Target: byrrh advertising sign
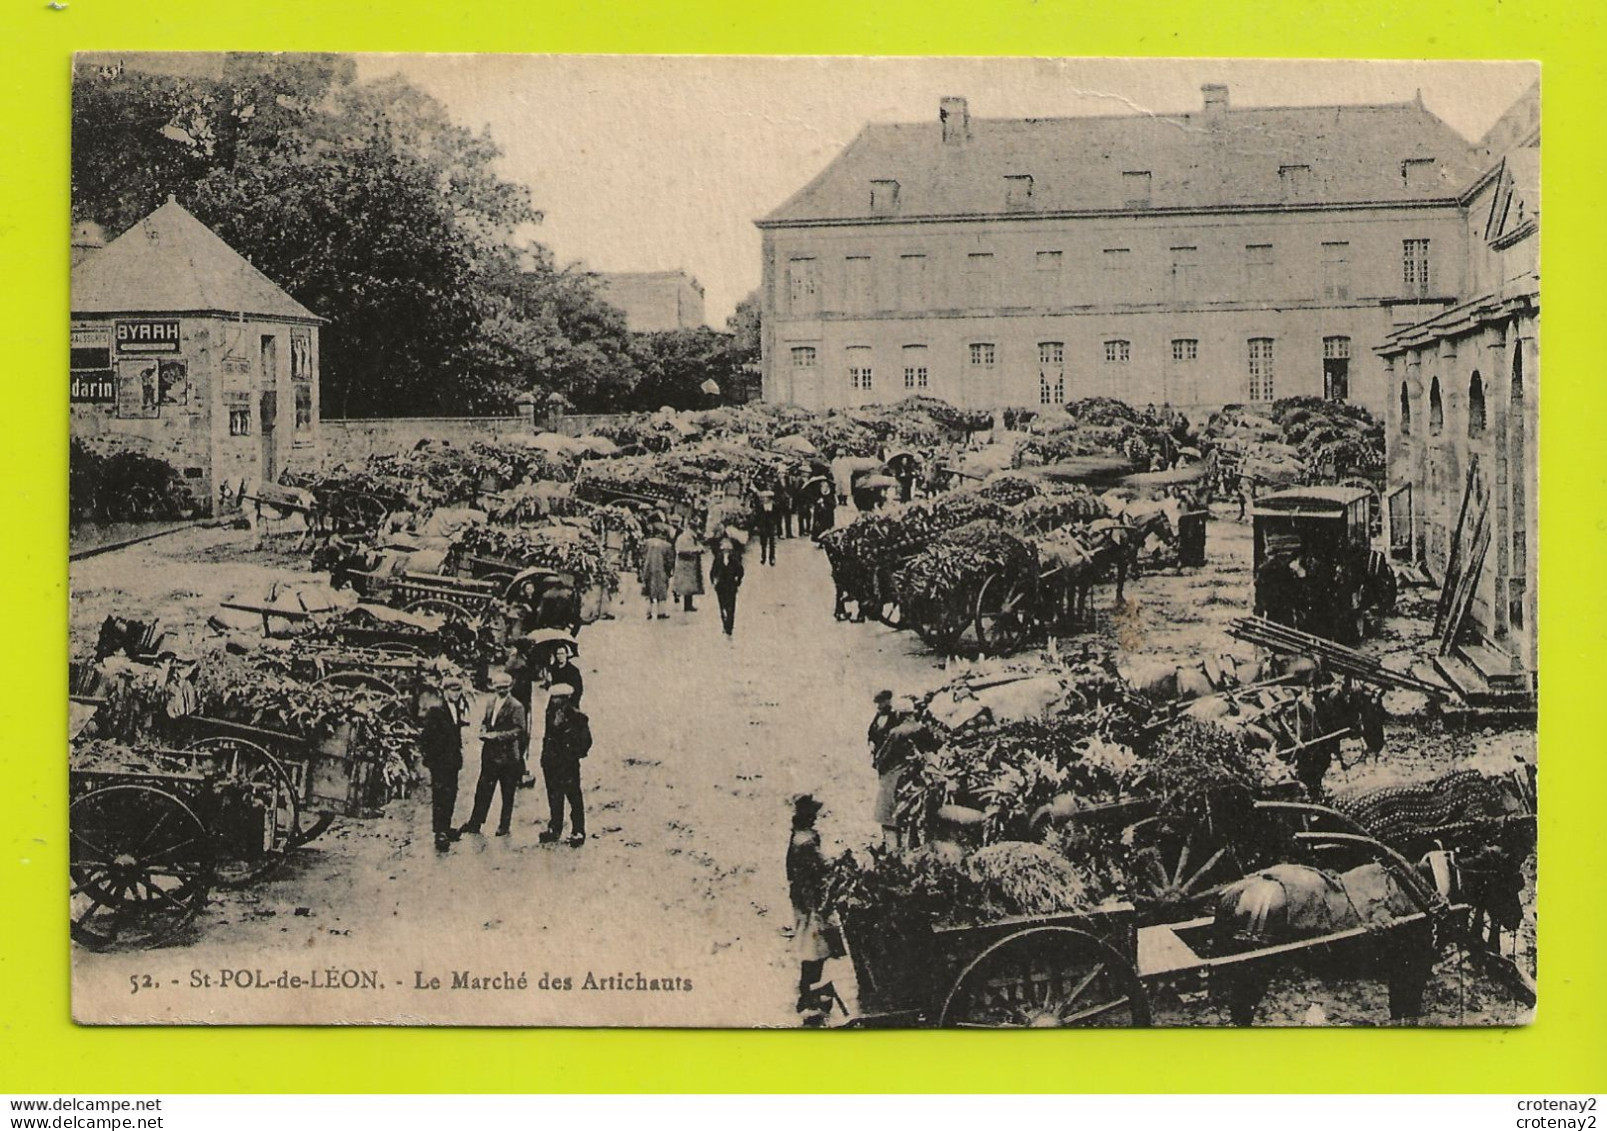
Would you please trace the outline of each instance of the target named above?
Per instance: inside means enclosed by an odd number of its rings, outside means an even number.
[[[170,353],[178,351],[180,340],[180,324],[178,320],[147,320],[120,320],[115,325],[116,346],[118,353]]]

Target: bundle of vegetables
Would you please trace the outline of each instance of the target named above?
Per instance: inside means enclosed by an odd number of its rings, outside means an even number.
[[[487,512],[493,521],[502,524],[517,524],[537,521],[551,517],[569,517],[581,513],[582,507],[576,498],[571,484],[546,481],[522,483],[488,498],[486,502]]]
[[[1376,472],[1383,467],[1384,439],[1383,423],[1361,406],[1308,396],[1282,399],[1272,404],[1271,415],[1282,430],[1283,443],[1295,446],[1306,464],[1324,476],[1336,478]]]
[[[1073,860],[1044,845],[1007,841],[967,855],[937,847],[900,851],[874,847],[859,853],[848,853],[836,860],[827,884],[826,907],[845,921],[855,933],[867,932],[887,938],[913,937],[937,927],[974,926],[1020,915],[1049,915],[1087,910],[1121,893],[1120,872],[1096,859]]]
[[[1168,724],[1151,743],[1132,788],[1161,796],[1163,810],[1190,805],[1197,798],[1222,794],[1258,795],[1293,781],[1288,766],[1267,754],[1250,748],[1240,731],[1217,724],[1183,717]]]
[[[682,475],[680,461],[670,452],[624,457],[589,463],[576,485],[577,494],[586,499],[598,501],[612,495],[632,496],[685,505],[691,502],[708,485],[697,478],[688,478]]]
[[[128,743],[166,736],[174,720],[194,710],[194,686],[177,664],[145,664],[114,657],[99,663],[97,684],[102,699],[93,718],[92,731],[98,737]]]
[[[482,679],[491,664],[501,661],[503,652],[488,621],[482,618],[466,620],[439,618],[418,613],[408,620],[392,618],[381,619],[367,607],[360,605],[344,611],[335,617],[317,621],[305,638],[313,642],[342,644],[355,637],[359,638],[378,632],[389,638],[413,645],[422,654],[445,657]]]
[[[898,411],[895,407],[879,407],[851,410],[851,415],[875,434],[883,448],[930,448],[942,444],[948,437],[948,431],[926,415]]]
[[[298,736],[316,744],[343,738],[343,758],[379,766],[387,783],[397,790],[408,788],[418,777],[414,763],[418,733],[408,699],[366,689],[303,683],[292,676],[290,656],[264,651],[241,655],[221,650],[203,657],[196,675],[200,714]]]
[[[941,399],[927,396],[912,396],[891,406],[893,412],[924,415],[943,428],[955,433],[969,433],[987,431],[993,427],[993,414],[986,410],[967,410],[958,408]]]
[[[449,561],[458,562],[465,556],[486,558],[502,562],[517,563],[520,568],[542,567],[573,576],[581,589],[600,588],[609,595],[618,591],[619,573],[609,562],[600,541],[590,528],[560,523],[537,527],[507,527],[476,523],[466,527],[454,536],[449,551]]]
[[[1040,481],[1019,474],[1007,473],[995,473],[979,486],[973,489],[976,495],[995,501],[1007,507],[1016,507],[1043,494],[1044,489]]]
[[[1009,512],[1004,504],[984,496],[973,490],[951,492],[939,496],[928,504],[931,512],[933,523],[940,531],[949,530],[977,521],[1008,522]]]
[[[866,424],[837,410],[832,410],[825,415],[809,422],[799,429],[799,433],[809,439],[821,456],[830,459],[846,456],[872,456],[878,453],[882,445],[882,437]]]
[[[479,441],[471,444],[470,454],[477,461],[483,476],[498,479],[509,484],[516,484],[527,481],[571,482],[575,477],[578,461],[568,456],[531,445]]]
[[[898,573],[895,582],[900,603],[917,623],[946,618],[956,607],[955,603],[976,592],[977,587],[992,573],[1015,577],[1037,572],[1037,554],[1033,545],[1015,536],[996,521],[981,519],[947,532],[922,551]]]
[[[1034,538],[1109,515],[1107,509],[1098,497],[1084,487],[1076,486],[1037,496],[1011,507],[1010,525],[1025,537]]]
[[[606,544],[612,536],[620,547],[626,561],[635,561],[645,530],[642,520],[636,513],[622,506],[606,504],[587,505],[585,512],[595,532]]]
[[[1119,400],[1095,397],[1068,403],[1064,408],[1069,419],[1057,422],[1050,418],[1039,418],[1039,433],[1023,447],[1023,451],[1036,456],[1045,464],[1076,457],[1095,455],[1119,456],[1135,467],[1148,468],[1157,455],[1168,461],[1177,447],[1168,422],[1157,414],[1138,410]]]

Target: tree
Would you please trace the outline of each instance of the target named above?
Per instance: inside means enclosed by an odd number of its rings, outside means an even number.
[[[637,411],[651,411],[663,406],[681,409],[707,408],[713,404],[741,400],[743,385],[742,365],[733,347],[733,335],[705,327],[636,334],[634,354],[640,375],[629,406]],[[721,391],[713,395],[703,390],[704,383],[712,379]]]
[[[441,103],[397,77],[357,84],[352,60],[337,56],[223,56],[212,74],[173,76],[117,67],[82,71],[75,75],[73,173],[75,219],[93,219],[114,235],[159,205],[169,193],[304,305],[330,320],[321,341],[322,404],[331,416],[470,414],[508,410],[520,391],[562,391],[578,404],[607,404],[623,397],[632,373],[623,323],[575,270],[559,271],[544,247],[519,247],[517,233],[540,220],[525,187],[500,179],[493,166],[499,152],[491,136],[455,125]]]

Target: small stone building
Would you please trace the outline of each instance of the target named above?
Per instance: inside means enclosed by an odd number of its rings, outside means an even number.
[[[76,232],[71,287],[70,403],[72,436],[100,450],[130,450],[162,459],[178,468],[197,499],[210,510],[277,477],[287,465],[314,465],[319,455],[319,318],[290,296],[170,197],[169,201],[101,249],[83,246]]]

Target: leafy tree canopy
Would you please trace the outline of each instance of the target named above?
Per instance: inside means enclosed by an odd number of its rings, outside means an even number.
[[[520,232],[541,220],[524,187],[501,179],[493,167],[499,151],[490,136],[455,125],[437,100],[397,77],[359,83],[350,58],[324,55],[227,55],[211,70],[169,75],[122,66],[81,68],[75,79],[73,113],[73,207],[75,220],[94,220],[113,237],[159,206],[170,194],[307,307],[330,320],[321,346],[323,410],[333,416],[464,414],[505,411],[521,391],[562,392],[579,407],[601,411],[626,405],[636,381],[631,336],[582,271],[559,268],[546,248],[520,240]]]

